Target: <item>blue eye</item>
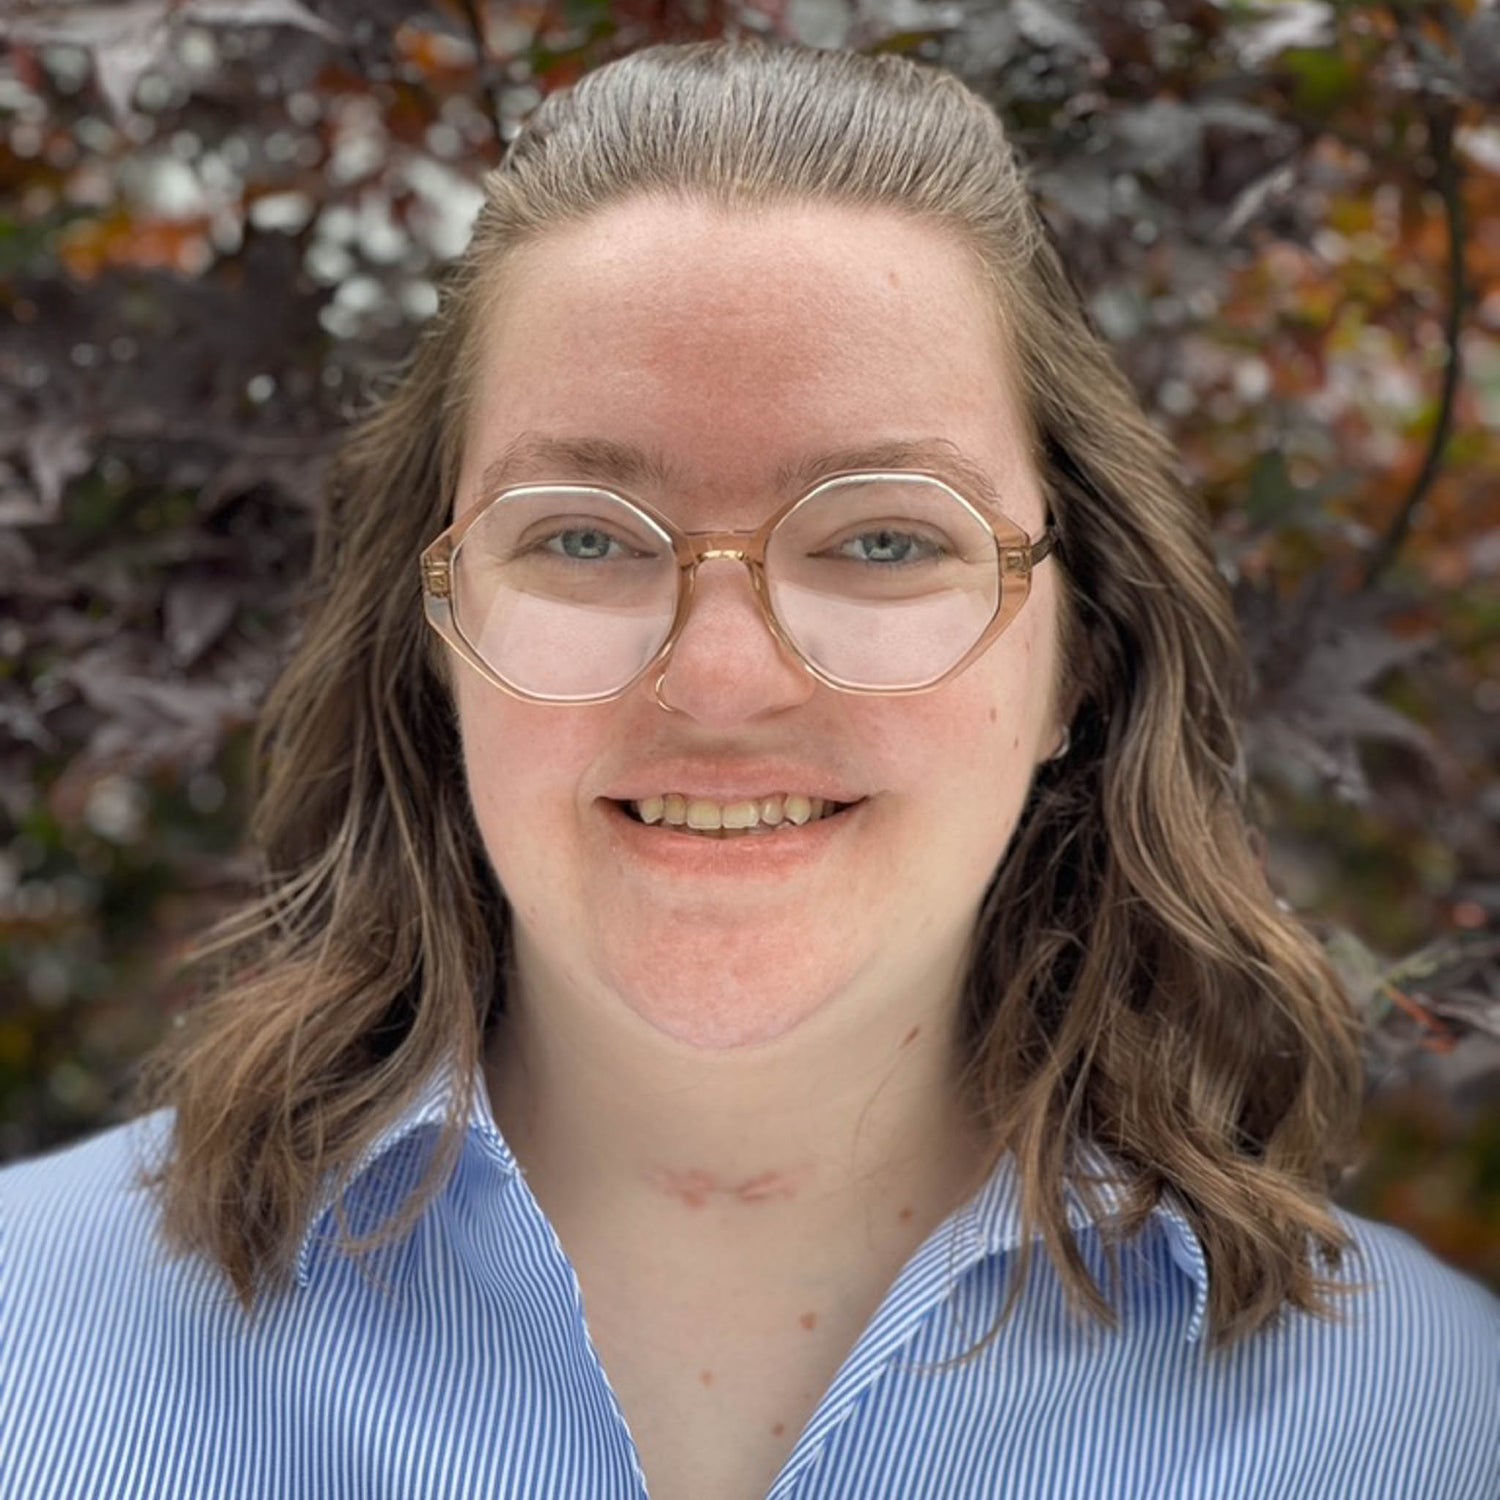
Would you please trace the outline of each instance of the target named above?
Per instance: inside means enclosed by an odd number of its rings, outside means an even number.
[[[604,561],[612,555],[611,549],[616,549],[618,554],[623,554],[624,550],[618,541],[603,530],[594,528],[574,528],[556,533],[544,542],[546,550],[580,561]]]
[[[906,564],[938,556],[942,549],[934,542],[910,532],[891,529],[878,529],[858,534],[840,545],[839,554],[856,561],[888,566]]]

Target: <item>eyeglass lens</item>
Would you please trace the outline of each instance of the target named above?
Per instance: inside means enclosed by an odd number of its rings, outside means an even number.
[[[782,518],[767,544],[764,575],[771,608],[786,636],[815,668],[845,686],[878,689],[925,687],[960,661],[994,619],[1005,593],[994,534],[974,511],[941,483],[913,477],[835,480],[820,486]],[[549,488],[517,491],[491,506],[465,534],[454,558],[454,610],[458,630],[498,676],[524,693],[566,700],[607,695],[626,686],[651,662],[666,641],[676,612],[680,572],[670,536],[645,513],[606,490]]]

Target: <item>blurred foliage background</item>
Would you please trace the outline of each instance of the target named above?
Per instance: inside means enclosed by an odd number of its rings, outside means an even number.
[[[1368,1158],[1342,1200],[1410,1228],[1444,1257],[1500,1284],[1500,560],[1500,10],[1459,0],[529,0],[147,0],[31,5],[0,3],[0,1094],[0,1159],[46,1148],[118,1119],[133,1064],[188,997],[177,969],[186,942],[255,878],[241,841],[251,779],[247,727],[287,648],[323,470],[343,424],[435,307],[434,270],[463,244],[483,175],[537,99],[601,61],[654,40],[755,33],[828,46],[902,50],[952,67],[995,103],[1032,166],[1035,189],[1093,311],[1210,510],[1258,676],[1247,764],[1274,884],[1321,936],[1369,1018]]]

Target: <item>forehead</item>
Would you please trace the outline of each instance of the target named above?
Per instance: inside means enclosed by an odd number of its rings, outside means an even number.
[[[508,260],[479,336],[478,372],[468,416],[460,501],[468,504],[510,483],[561,477],[606,480],[662,500],[689,493],[787,495],[840,468],[914,468],[937,473],[978,502],[993,501],[1014,516],[1016,491],[1033,488],[1028,433],[1000,326],[969,248],[941,228],[891,213],[826,206],[722,209],[678,201],[640,200],[618,206],[531,243]]]

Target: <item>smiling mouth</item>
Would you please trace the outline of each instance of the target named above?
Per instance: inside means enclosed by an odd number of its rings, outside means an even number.
[[[767,836],[835,817],[858,805],[796,794],[783,794],[726,804],[674,793],[615,804],[635,822],[673,833],[721,839],[749,836]]]

